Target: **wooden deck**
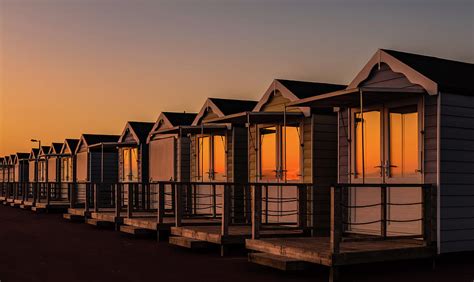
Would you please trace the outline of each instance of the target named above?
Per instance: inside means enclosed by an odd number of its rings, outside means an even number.
[[[246,248],[250,250],[286,257],[302,261],[328,266],[338,266],[354,264],[379,262],[397,260],[424,258],[433,257],[436,253],[435,248],[427,246],[421,240],[411,239],[394,239],[382,240],[352,241],[340,242],[340,253],[334,254],[330,251],[330,237],[307,237],[303,238],[263,238],[256,240],[246,239]]]
[[[131,218],[124,218],[124,224],[141,228],[159,231],[161,230],[165,230],[169,231],[175,224],[175,217],[163,217],[163,224],[158,224],[157,219],[156,213],[134,213],[134,216]],[[220,224],[221,220],[220,219],[204,218],[192,218],[188,219],[186,218],[182,220],[182,224],[187,226],[200,225],[213,225]]]
[[[252,229],[250,225],[233,225],[229,226],[229,232],[227,236],[223,236],[221,233],[221,225],[219,220],[217,225],[184,226],[178,227],[171,227],[171,235],[185,237],[191,239],[199,240],[221,245],[245,245],[245,240],[251,238],[252,233]],[[287,237],[304,236],[305,233],[301,230],[291,229],[275,226],[270,229],[261,230],[261,237]]]
[[[93,219],[96,219],[100,221],[104,221],[118,224],[122,224],[124,219],[127,215],[126,211],[124,211],[120,212],[119,216],[116,215],[116,212],[114,208],[104,208],[97,212],[92,211],[89,216]]]

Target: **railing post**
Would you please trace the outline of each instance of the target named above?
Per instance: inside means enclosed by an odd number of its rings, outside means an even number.
[[[102,183],[98,184],[97,183],[93,185],[94,199],[94,210],[95,212],[99,212],[99,208],[100,192]]]
[[[380,220],[381,227],[380,225],[381,231],[381,236],[384,238],[388,237],[387,236],[387,187],[386,185],[382,185],[380,186],[381,190],[380,194],[381,196],[381,222]]]
[[[47,184],[46,182],[46,190],[47,188],[46,195],[46,200],[48,206],[50,204],[51,196],[51,192],[52,186],[51,186],[52,184],[48,182]]]
[[[75,208],[76,200],[75,194],[76,188],[76,183],[74,182],[72,183],[68,183],[68,187],[69,191],[70,199],[69,198],[70,204],[70,208]]]
[[[221,230],[221,235],[224,236],[228,236],[229,232],[229,228],[231,208],[231,186],[229,185],[224,185],[223,190],[222,210],[222,214],[221,221],[222,219]]]
[[[130,218],[132,217],[133,203],[133,192],[132,185],[129,183],[126,184],[127,188],[127,192],[128,196],[127,203],[127,217]]]
[[[217,209],[216,192],[216,185],[214,184],[211,185],[212,189],[212,209],[213,217],[216,218],[217,216]]]
[[[269,186],[267,185],[263,186],[265,187],[265,223],[268,223],[269,215]]]
[[[252,188],[252,239],[259,239],[260,237],[261,222],[262,220],[261,216],[262,214],[262,185],[258,184],[254,184]]]
[[[330,249],[333,254],[337,254],[340,252],[341,230],[340,231],[341,223],[341,205],[340,201],[341,197],[341,187],[333,186],[331,188],[331,216],[330,221],[331,219],[330,242]]]
[[[143,187],[146,189],[147,195],[146,210],[149,211],[151,210],[151,183],[142,183]]]
[[[434,194],[432,190],[434,186],[430,185],[423,185],[421,186],[422,192],[422,198],[423,207],[422,205],[423,219],[423,238],[425,245],[431,245],[432,243],[432,233],[431,235],[433,218],[432,205],[432,195]]]
[[[157,197],[158,195],[157,204],[157,213],[158,217],[157,218],[157,222],[159,225],[163,224],[164,220],[165,210],[165,184],[160,182],[158,185],[158,190]]]
[[[89,213],[90,205],[90,188],[91,183],[85,183],[85,213]]]
[[[37,182],[32,182],[32,204],[35,205],[36,203],[36,198]]]
[[[116,218],[119,218],[121,214],[121,207],[122,209],[121,202],[122,202],[121,195],[122,197],[121,192],[122,185],[121,183],[117,183],[116,185],[115,183],[115,214]]]
[[[175,190],[175,225],[176,227],[180,227],[181,226],[182,216],[182,198],[181,196],[182,192],[180,188],[181,188],[181,185],[176,185],[174,182],[172,185],[171,183],[172,189],[173,190]]]
[[[304,229],[307,227],[307,186],[305,185],[297,185],[298,195],[298,224],[299,228]]]

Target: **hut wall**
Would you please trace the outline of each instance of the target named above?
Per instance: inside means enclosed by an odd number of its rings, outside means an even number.
[[[177,153],[176,151],[177,157],[177,179],[180,181],[191,181],[191,142],[190,138],[186,137],[182,137],[177,139]]]
[[[90,181],[93,182],[116,183],[118,179],[118,155],[117,151],[111,152],[96,152],[94,151],[90,153],[90,173],[91,173],[90,177]],[[102,164],[102,154],[104,159]],[[103,172],[101,171],[103,166]]]
[[[88,151],[84,151],[82,152],[77,153],[76,158],[76,178],[77,182],[84,182],[88,180],[88,161],[89,163],[88,156]]]
[[[439,135],[440,147],[440,179],[439,200],[440,208],[439,212],[440,252],[470,251],[474,250],[474,96],[464,96],[445,93],[440,93],[440,129]]]
[[[59,158],[55,157],[52,157],[48,159],[48,174],[47,179],[48,177],[48,182],[55,182],[59,181],[60,171]]]
[[[149,148],[150,148],[149,153],[149,176],[154,182],[159,180],[163,181],[176,180],[176,166],[175,162],[176,148],[176,144],[175,137],[171,135],[172,136],[164,136],[150,141]]]
[[[37,165],[36,161],[32,160],[33,161],[29,161],[28,169],[29,171],[29,182],[33,182],[37,181]]]

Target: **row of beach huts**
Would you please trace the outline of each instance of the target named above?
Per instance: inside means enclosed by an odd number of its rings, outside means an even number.
[[[121,135],[82,134],[80,138],[31,149],[30,153],[18,153],[0,158],[0,200],[4,204],[40,212],[63,211],[65,219],[84,222],[101,227],[109,226],[134,235],[157,234],[158,240],[193,249],[219,245],[223,256],[231,249],[241,247],[249,250],[249,261],[284,270],[302,269],[312,263],[330,267],[330,281],[337,280],[339,266],[394,260],[434,258],[439,254],[474,250],[474,64],[390,50],[379,49],[348,85],[275,79],[257,101],[208,98],[198,113],[161,112],[156,122],[127,122]]]

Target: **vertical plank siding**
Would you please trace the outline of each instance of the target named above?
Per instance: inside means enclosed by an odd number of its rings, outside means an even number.
[[[440,133],[440,198],[441,207],[440,214],[440,238],[441,252],[454,252],[459,251],[474,250],[474,96],[464,96],[445,93],[441,93],[441,99],[440,112],[441,116]]]

